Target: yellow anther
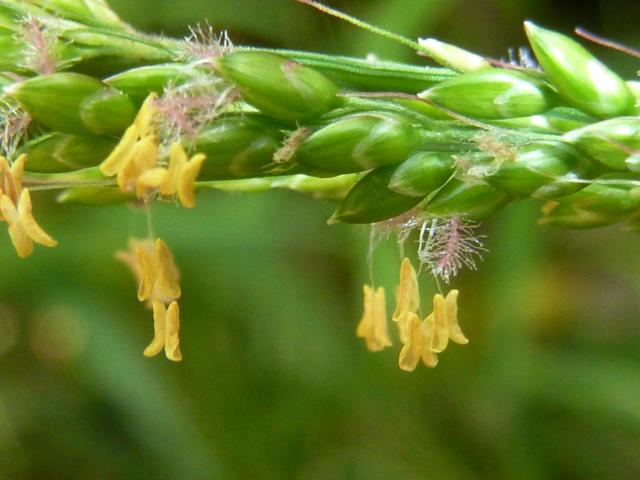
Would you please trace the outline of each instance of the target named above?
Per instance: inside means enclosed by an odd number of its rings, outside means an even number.
[[[140,241],[131,239],[129,243],[129,250],[117,252],[115,257],[130,267],[139,284],[138,297],[139,301],[146,301],[148,306],[153,309],[154,321],[154,339],[144,351],[145,356],[155,356],[164,348],[167,358],[174,361],[180,361],[182,357],[179,346],[179,332],[180,328],[179,309],[176,299],[180,297],[179,274],[170,251],[162,239]]]
[[[182,361],[182,355],[179,343],[179,336],[180,324],[178,303],[174,301],[169,306],[167,310],[166,319],[165,342],[165,354],[168,359],[174,361]]]
[[[445,350],[448,344],[449,338],[448,324],[445,307],[445,298],[440,294],[435,294],[433,300],[434,331],[430,346],[430,350],[436,352],[441,352]]]
[[[134,124],[127,128],[121,140],[110,154],[100,165],[100,170],[104,175],[109,176],[115,175],[129,162],[131,157],[135,154],[135,146],[139,139],[139,128]]]
[[[143,103],[134,121],[134,124],[137,128],[141,137],[143,138],[154,133],[152,126],[157,110],[155,106],[157,98],[157,94],[153,92],[147,96],[147,97]]]
[[[138,298],[141,301],[151,300],[167,303],[178,298],[181,293],[179,283],[179,275],[171,254],[165,242],[161,239],[157,239],[154,245],[151,241],[141,242],[135,246],[135,251],[140,267],[141,274],[139,283]]]
[[[0,210],[4,219],[8,224],[10,237],[18,255],[23,258],[28,256],[33,252],[33,242],[49,247],[54,247],[58,243],[42,229],[35,220],[32,213],[32,205],[29,190],[23,188],[16,206],[13,199],[3,193],[0,197]]]
[[[182,361],[182,356],[179,344],[179,332],[180,328],[179,309],[177,302],[172,301],[167,309],[162,302],[154,301],[153,304],[154,328],[154,338],[144,351],[143,354],[148,357],[152,357],[160,353],[164,348],[166,357],[170,360],[175,361]]]
[[[432,313],[423,321],[414,313],[409,313],[407,322],[408,332],[407,340],[400,352],[399,359],[399,366],[402,370],[409,371],[414,371],[421,359],[427,367],[434,368],[438,362],[437,354],[431,351],[429,347],[431,340],[433,329],[434,317]]]
[[[165,345],[166,329],[166,308],[162,302],[158,301],[152,301],[154,324],[154,336],[152,342],[147,346],[142,354],[148,357],[152,357],[161,352]]]
[[[401,342],[406,343],[409,329],[408,324],[409,314],[417,312],[420,306],[419,287],[416,272],[408,258],[404,258],[400,271],[400,281],[396,291],[396,307],[392,318],[398,325]]]
[[[205,154],[196,154],[188,161],[179,174],[178,187],[178,197],[180,202],[184,207],[191,208],[195,207],[195,182],[202,165],[206,158]]]
[[[421,358],[426,366],[431,368],[435,367],[438,363],[438,358],[435,352],[432,351],[429,347],[431,344],[435,329],[435,317],[433,313],[430,313],[424,321],[422,328],[424,336],[424,344],[425,348],[423,349]]]
[[[406,337],[403,341],[404,344],[399,355],[399,366],[402,370],[409,371],[414,371],[421,357],[422,351],[425,346],[422,331],[422,322],[416,313],[410,312],[405,316],[406,320]]]
[[[206,158],[204,154],[197,154],[189,159],[181,144],[178,142],[172,143],[168,168],[158,167],[150,169],[145,172],[139,177],[138,182],[141,191],[158,190],[163,196],[172,196],[177,194],[179,200],[182,205],[188,208],[192,208],[195,204],[195,181],[201,168],[202,164]]]
[[[458,344],[467,344],[469,341],[463,333],[458,323],[457,314],[457,306],[458,290],[453,289],[448,293],[445,299],[445,314],[447,319],[449,338],[454,342]]]
[[[388,332],[384,289],[380,287],[374,292],[370,286],[366,285],[363,287],[364,295],[364,313],[356,332],[357,336],[365,339],[366,346],[371,351],[379,351],[387,347],[392,345]]]

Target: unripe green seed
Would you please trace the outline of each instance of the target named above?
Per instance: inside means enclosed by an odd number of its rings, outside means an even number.
[[[333,215],[329,222],[341,222],[359,224],[368,224],[383,221],[401,214],[414,207],[421,201],[423,197],[408,196],[392,191],[389,187],[389,182],[397,167],[389,166],[371,171],[354,186]]]
[[[573,144],[588,156],[598,161],[609,168],[617,170],[628,170],[626,160],[633,152],[640,151],[640,117],[621,117],[600,122],[566,133],[562,139]]]
[[[7,71],[22,72],[26,71],[25,58],[25,51],[24,47],[15,37],[15,33],[10,32],[0,34],[0,50],[2,53],[0,56],[0,69]]]
[[[85,0],[81,1],[73,0],[31,0],[31,3],[50,10],[55,14],[61,17],[75,20],[87,25],[110,28],[123,29],[125,26],[107,4],[104,0]]]
[[[489,184],[481,182],[473,183],[466,183],[458,179],[452,179],[441,188],[429,202],[425,210],[432,215],[441,217],[458,216],[478,221],[490,216],[509,202],[510,198],[506,193],[497,190]]]
[[[640,233],[640,217],[634,217],[624,224],[623,228],[622,228],[625,232]]]
[[[276,164],[273,159],[275,153],[282,144],[284,137],[279,131],[256,118],[246,115],[242,118],[227,118],[219,120],[204,129],[199,135],[194,150],[207,156],[207,160],[203,163],[198,180],[215,180],[256,177],[286,173],[296,173],[300,170],[287,164]]]
[[[598,184],[598,180],[609,182],[617,180],[636,180],[636,176],[621,174],[604,174],[587,187],[579,192],[564,198],[557,202],[550,202],[545,209],[545,216],[540,219],[538,223],[570,228],[590,228],[618,223],[634,215],[640,214],[640,190],[636,187],[626,185],[604,184]]]
[[[628,114],[634,107],[635,99],[624,81],[579,44],[570,38],[559,33],[541,28],[530,22],[525,22],[525,29],[534,52],[538,61],[552,84],[566,101],[585,112],[598,117],[610,117]]]
[[[122,192],[118,187],[107,187],[87,186],[85,187],[75,187],[64,190],[58,195],[56,199],[58,203],[65,204],[71,203],[92,206],[103,206],[117,204],[129,201],[134,200],[133,194]]]
[[[433,38],[419,38],[418,40],[420,47],[419,53],[433,59],[439,64],[453,69],[460,72],[472,72],[492,68],[491,64],[483,57],[458,47]]]
[[[54,133],[41,136],[27,144],[25,151],[28,153],[26,167],[28,171],[44,173],[53,173],[70,171],[97,165],[105,159],[117,144],[117,139],[101,136],[82,136],[60,133]]]
[[[432,152],[419,152],[414,154],[408,159],[396,168],[389,182],[389,188],[393,191],[405,195],[422,198],[441,187],[453,173],[453,159],[452,154]]]
[[[629,156],[625,161],[625,163],[629,171],[636,173],[640,173],[640,154],[636,154]]]
[[[57,131],[76,134],[99,134],[106,133],[117,134],[122,133],[133,120],[136,110],[128,98],[116,90],[89,76],[73,73],[57,73],[51,75],[35,77],[7,87],[5,91],[19,101],[35,122],[43,127]]]
[[[128,63],[130,68],[147,64],[171,62],[175,56],[174,52],[162,45],[161,41],[155,41],[132,34],[104,29],[87,27],[87,28],[66,29],[63,36],[68,42],[83,47],[87,54],[86,59],[100,57],[110,57],[118,59],[123,63]]]
[[[455,76],[456,72],[445,68],[411,65],[395,62],[344,57],[340,56],[329,56],[310,52],[298,51],[282,51],[283,54],[292,59],[310,67],[323,74],[340,86],[348,90],[375,92],[385,91],[392,92],[402,92],[414,94],[444,80]]]
[[[569,195],[583,188],[586,184],[571,182],[572,179],[588,177],[592,169],[589,161],[569,146],[559,143],[541,143],[527,145],[520,150],[515,160],[503,162],[496,172],[486,178],[486,181],[498,189],[514,196],[548,199]]]
[[[420,136],[417,130],[406,120],[398,116],[379,113],[351,115],[328,125],[315,132],[303,142],[295,158],[300,163],[328,173],[351,173],[399,163],[405,160],[420,143]]]
[[[104,88],[84,99],[81,104],[79,112],[82,120],[86,128],[92,133],[104,135],[121,135],[133,121],[137,110],[129,97],[117,90],[112,88]]]
[[[215,67],[220,74],[236,85],[244,100],[257,108],[266,115],[293,122],[317,117],[329,111],[340,103],[340,97],[337,96],[338,88],[332,81],[317,71],[294,61],[271,53],[252,51],[242,51],[216,59]]]
[[[552,133],[564,133],[587,125],[596,121],[593,117],[589,116],[578,110],[566,107],[557,107],[543,114],[504,120],[494,120],[489,123],[505,128],[524,130],[529,132]]]
[[[464,74],[441,83],[419,94],[419,97],[432,101],[457,113],[480,119],[500,119],[522,117],[543,113],[556,106],[556,96],[552,89],[544,82],[530,77],[520,72],[498,69],[489,69],[477,72]]]
[[[119,90],[128,96],[137,104],[141,104],[151,92],[162,93],[164,89],[167,85],[179,85],[194,78],[195,74],[194,68],[180,64],[162,64],[135,68],[119,73],[104,80],[105,83]]]
[[[640,114],[640,81],[633,80],[631,81],[627,81],[626,84],[630,91],[633,95],[635,99],[635,107],[633,113],[637,115]]]

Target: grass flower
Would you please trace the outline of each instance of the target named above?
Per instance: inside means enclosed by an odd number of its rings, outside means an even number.
[[[163,196],[177,196],[181,204],[189,209],[195,206],[195,182],[206,156],[198,153],[189,159],[182,145],[178,141],[171,144],[168,165],[162,165],[158,163],[160,148],[160,142],[153,128],[154,117],[159,113],[155,105],[156,95],[152,93],[145,101],[132,125],[127,129],[120,142],[100,166],[102,173],[108,176],[116,175],[119,188],[124,192],[135,192],[139,198],[146,198],[155,192]]]

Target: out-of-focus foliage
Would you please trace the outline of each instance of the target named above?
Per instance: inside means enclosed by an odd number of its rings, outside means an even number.
[[[151,337],[151,319],[136,300],[134,280],[112,257],[130,235],[144,235],[147,217],[133,207],[95,208],[52,206],[38,218],[61,244],[55,250],[39,250],[26,261],[17,260],[5,235],[0,242],[0,479],[275,478],[334,479],[579,478],[634,479],[640,474],[640,236],[610,228],[589,232],[556,230],[535,225],[536,212],[526,203],[508,208],[483,228],[489,253],[478,272],[467,272],[454,283],[460,290],[460,323],[471,341],[469,347],[448,349],[437,368],[407,374],[397,368],[397,349],[371,355],[353,333],[361,310],[361,284],[367,282],[367,231],[324,224],[334,206],[292,193],[263,193],[256,196],[203,192],[194,211],[156,205],[152,212],[154,230],[170,244],[182,271],[183,364],[147,359],[140,353]],[[559,10],[551,1],[370,0],[328,3],[407,36],[431,35],[494,57],[505,56],[507,47],[525,44],[520,22],[526,18],[566,31],[577,24],[638,46],[634,10],[621,2],[594,2]],[[187,26],[207,17],[214,26],[228,29],[235,42],[358,55],[373,52],[384,58],[408,60],[413,53],[326,17],[291,0],[112,1],[113,6],[127,20],[144,29],[183,36]],[[374,268],[377,281],[392,291],[400,261],[392,241],[376,250]],[[598,50],[607,61],[631,73],[639,67],[626,57]]]

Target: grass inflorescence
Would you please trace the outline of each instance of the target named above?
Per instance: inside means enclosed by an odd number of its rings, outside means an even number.
[[[27,159],[21,179],[24,189],[61,188],[61,202],[77,201],[94,205],[124,201],[174,201],[193,208],[196,189],[214,188],[241,191],[288,188],[342,200],[330,221],[373,225],[377,232],[396,232],[402,244],[413,229],[422,231],[416,253],[424,269],[448,284],[462,267],[474,268],[484,248],[475,226],[510,202],[531,198],[543,204],[541,223],[570,228],[589,228],[623,222],[627,230],[636,231],[640,212],[640,149],[639,82],[622,78],[570,36],[525,22],[531,49],[520,49],[506,60],[494,60],[435,39],[411,40],[382,30],[311,1],[301,2],[399,42],[440,65],[424,66],[284,50],[270,50],[233,45],[226,32],[218,33],[207,23],[196,25],[184,40],[142,34],[122,22],[102,1],[92,7],[92,0],[60,4],[4,0],[1,15],[9,34],[7,48],[0,54],[2,95],[0,110],[1,145],[8,172],[19,158]],[[434,316],[404,324],[418,343],[444,335],[446,323],[457,317],[448,299],[449,314],[439,313],[440,297],[434,300]],[[372,287],[366,289],[370,312],[360,333],[382,349],[390,343],[385,332],[382,339],[366,336],[380,326],[383,294]],[[154,306],[158,338],[164,338],[163,319],[170,318],[175,338],[178,311],[167,301]],[[423,359],[431,367],[438,347],[425,347]],[[20,199],[3,190],[7,213]],[[154,278],[162,270],[138,265]]]

